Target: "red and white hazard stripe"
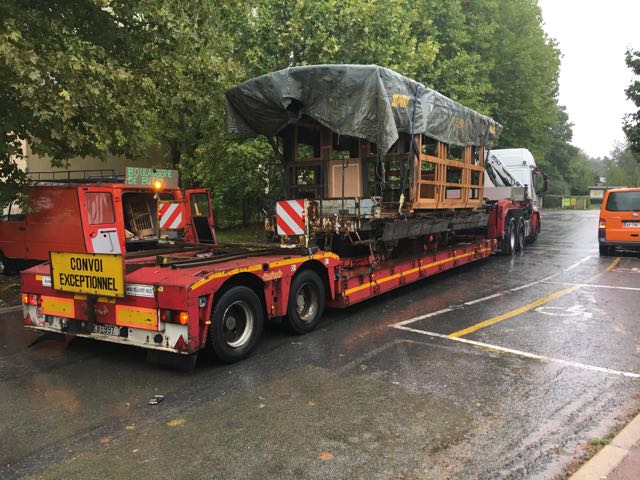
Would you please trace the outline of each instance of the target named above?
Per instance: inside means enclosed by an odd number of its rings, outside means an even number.
[[[161,203],[158,212],[160,227],[160,229],[166,230],[171,229],[180,229],[183,225],[183,211],[180,203],[167,202],[169,203]]]
[[[277,235],[305,235],[304,200],[286,200],[277,202],[276,209]]]

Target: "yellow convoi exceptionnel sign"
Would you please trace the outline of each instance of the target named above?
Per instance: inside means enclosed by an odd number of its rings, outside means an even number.
[[[50,252],[52,285],[53,289],[70,292],[90,294],[111,297],[121,297],[125,296],[124,279],[124,270],[123,259],[121,255],[104,254],[55,252]]]

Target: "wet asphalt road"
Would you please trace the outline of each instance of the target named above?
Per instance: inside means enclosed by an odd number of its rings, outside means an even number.
[[[178,373],[144,363],[144,353],[134,348],[75,340],[48,339],[29,346],[39,337],[22,329],[20,311],[0,314],[0,478],[130,478],[141,475],[151,478],[434,478],[561,478],[588,454],[590,441],[609,436],[640,408],[640,255],[599,258],[596,238],[598,212],[544,212],[542,236],[525,253],[511,258],[495,257],[425,280],[343,311],[329,311],[320,329],[303,337],[290,337],[278,324],[269,325],[259,349],[249,359],[229,367],[202,357],[194,373]],[[0,293],[8,305],[19,300],[5,283]],[[153,394],[167,395],[159,406],[146,405]]]

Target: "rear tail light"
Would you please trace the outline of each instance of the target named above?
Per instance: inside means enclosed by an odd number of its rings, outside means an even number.
[[[39,306],[41,306],[42,300],[41,302],[41,298],[39,295],[33,294],[23,293],[22,296],[22,303],[26,305]]]
[[[605,239],[606,233],[606,220],[602,218],[599,219],[599,223],[598,238],[601,239]]]
[[[187,325],[189,317],[188,312],[164,309],[160,310],[160,321],[167,323],[173,323],[183,325]]]

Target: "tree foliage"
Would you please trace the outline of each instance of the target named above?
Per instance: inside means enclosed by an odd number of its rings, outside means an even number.
[[[212,130],[221,135],[222,93],[237,77],[237,62],[225,52],[231,48],[231,32],[226,29],[234,24],[240,10],[234,2],[171,0],[128,1],[122,0],[55,0],[47,2],[10,0],[0,5],[0,16],[4,19],[0,32],[0,92],[2,133],[8,139],[0,148],[1,175],[5,178],[0,193],[0,204],[19,193],[26,179],[13,160],[22,154],[20,140],[27,141],[35,153],[49,156],[54,164],[61,164],[72,157],[85,156],[104,158],[107,153],[122,153],[133,159],[147,155],[151,147],[167,152],[172,164],[179,167],[182,155],[193,155],[199,144]]]
[[[603,160],[606,170],[607,184],[613,186],[635,187],[640,186],[640,167],[634,154],[629,145],[622,144],[615,146],[610,155]]]
[[[627,98],[633,102],[638,109],[635,113],[628,114],[625,118],[623,129],[628,140],[631,151],[638,157],[640,157],[640,79],[635,79],[625,91]],[[630,68],[636,77],[640,77],[640,51],[628,50],[625,58],[627,66]]]
[[[0,4],[0,15],[4,19],[0,32],[0,92],[2,132],[8,138],[0,151],[0,178],[5,177],[0,203],[19,192],[23,176],[9,157],[20,153],[18,138],[28,141],[36,153],[49,155],[57,164],[80,155],[103,157],[109,152],[123,153],[135,160],[154,148],[166,153],[167,163],[179,168],[185,184],[211,187],[218,216],[231,223],[258,211],[271,187],[266,180],[273,153],[264,139],[240,143],[227,135],[222,92],[245,79],[289,66],[322,63],[373,63],[392,68],[500,121],[505,128],[497,147],[528,147],[541,165],[570,190],[581,190],[591,171],[583,173],[580,153],[569,144],[572,128],[565,111],[557,105],[559,52],[554,42],[545,35],[537,2],[530,0],[441,1],[437,0],[255,0],[246,3],[227,0],[53,0],[48,2],[8,0]]]

